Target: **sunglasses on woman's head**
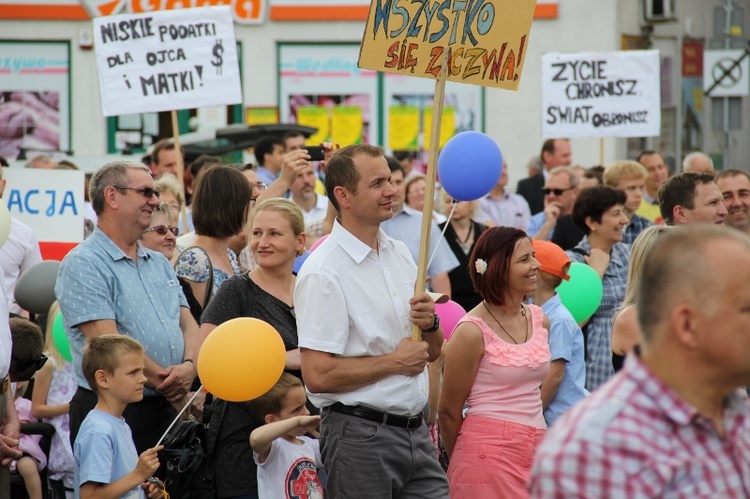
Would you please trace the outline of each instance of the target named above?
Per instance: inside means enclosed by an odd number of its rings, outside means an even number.
[[[178,235],[178,231],[179,231],[178,227],[174,226],[169,226],[159,225],[157,226],[150,227],[144,230],[144,232],[155,232],[161,236],[166,236],[168,231],[172,232],[172,233],[176,238]]]
[[[19,358],[11,354],[11,362],[13,369],[13,371],[20,372],[28,370],[29,368],[33,366],[35,372],[42,368],[47,361],[48,357],[44,355],[40,355],[40,357],[36,359],[23,358]]]

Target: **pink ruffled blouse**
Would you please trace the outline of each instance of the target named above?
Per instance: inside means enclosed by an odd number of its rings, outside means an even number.
[[[485,350],[479,365],[475,380],[467,400],[468,404],[467,416],[471,415],[488,417],[510,421],[540,429],[547,429],[543,414],[540,387],[549,370],[550,360],[550,352],[548,344],[548,332],[543,325],[543,313],[541,307],[530,305],[532,327],[531,336],[525,343],[517,345],[504,341],[479,317],[465,315],[461,322],[470,322],[479,327],[483,334]]]

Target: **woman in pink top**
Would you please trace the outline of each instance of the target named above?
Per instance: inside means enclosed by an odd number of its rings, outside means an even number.
[[[528,496],[526,485],[535,449],[546,432],[540,389],[549,368],[550,355],[548,341],[549,320],[538,306],[524,304],[526,296],[536,289],[538,263],[530,240],[523,231],[509,227],[494,227],[484,232],[476,243],[470,259],[470,274],[475,288],[484,300],[465,316],[454,331],[446,352],[444,381],[439,404],[439,421],[442,440],[450,460],[448,471],[451,498],[516,498]],[[468,407],[464,416],[463,410],[466,403]]]

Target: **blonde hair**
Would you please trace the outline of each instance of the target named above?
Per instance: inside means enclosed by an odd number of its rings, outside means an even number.
[[[305,232],[305,225],[304,216],[299,206],[291,200],[284,198],[270,198],[263,201],[258,205],[254,207],[251,220],[248,227],[246,239],[246,245],[249,246],[252,236],[252,226],[255,218],[261,211],[272,211],[280,213],[289,223],[295,236],[299,236]],[[296,256],[300,256],[305,252],[304,247]]]
[[[615,162],[610,165],[604,170],[603,177],[603,185],[609,187],[617,189],[621,180],[644,179],[647,177],[648,173],[645,167],[636,161],[625,160]]]
[[[255,207],[254,206],[253,219],[260,211],[274,211],[283,215],[289,223],[295,235],[297,236],[305,232],[305,225],[304,216],[301,210],[297,204],[290,200],[285,198],[271,198],[265,200]]]
[[[175,222],[174,217],[169,206],[166,203],[160,202],[158,206],[153,210],[151,217],[151,221],[153,221],[154,217],[158,215],[163,215],[167,217],[168,224],[173,225]]]
[[[62,356],[54,343],[53,332],[55,320],[60,309],[58,301],[54,301],[49,310],[45,331],[45,355],[54,359],[55,370],[62,370],[67,361]]]
[[[633,243],[631,251],[629,271],[627,280],[625,297],[623,302],[617,313],[627,307],[632,305],[636,305],[638,301],[638,290],[640,285],[642,270],[646,258],[660,237],[669,230],[669,226],[659,225],[654,225],[643,230],[637,237]]]
[[[164,173],[154,182],[156,190],[160,193],[167,192],[172,193],[175,197],[180,206],[180,210],[185,204],[185,197],[178,180],[175,176],[170,173]]]
[[[96,380],[95,374],[98,370],[102,370],[109,374],[113,374],[117,367],[119,367],[122,357],[129,353],[135,353],[144,354],[144,347],[137,341],[130,337],[118,334],[106,334],[87,339],[83,352],[82,361],[82,368],[83,374],[91,390],[98,393],[98,386]]]

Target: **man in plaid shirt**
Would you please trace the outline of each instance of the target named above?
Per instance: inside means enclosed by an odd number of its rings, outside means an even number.
[[[660,238],[643,267],[638,307],[641,336],[640,350],[628,355],[623,371],[558,420],[536,453],[530,484],[532,497],[544,498],[567,497],[595,498],[612,497],[750,497],[750,404],[742,386],[750,385],[750,236],[706,223],[680,227]]]

